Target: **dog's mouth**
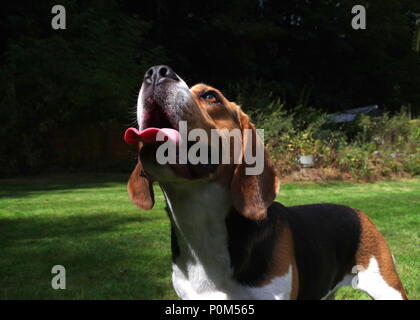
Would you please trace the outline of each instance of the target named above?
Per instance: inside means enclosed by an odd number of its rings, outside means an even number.
[[[143,129],[140,131],[135,128],[130,128],[126,130],[124,137],[125,142],[128,144],[134,144],[142,141],[145,144],[162,143],[168,140],[178,145],[180,143],[181,137],[178,128],[178,123],[175,121],[174,116],[170,111],[165,109],[157,103],[154,99],[150,97],[146,100],[146,104],[143,113],[143,118],[141,126]]]

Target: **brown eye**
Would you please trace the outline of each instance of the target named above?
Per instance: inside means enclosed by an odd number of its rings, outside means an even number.
[[[212,94],[208,94],[206,97],[206,100],[211,103],[215,103],[217,101],[216,96],[215,98]]]
[[[216,94],[210,91],[211,92],[207,92],[202,95],[202,98],[207,101],[207,102],[212,104],[220,102],[219,101],[216,95]]]

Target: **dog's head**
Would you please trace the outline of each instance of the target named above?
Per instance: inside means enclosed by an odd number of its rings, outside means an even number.
[[[152,181],[163,183],[167,182],[186,183],[195,179],[201,179],[218,182],[226,187],[231,193],[232,203],[237,211],[251,219],[261,219],[265,216],[267,207],[273,202],[279,186],[279,182],[272,164],[262,146],[263,168],[258,174],[247,174],[249,168],[255,167],[255,163],[243,160],[248,151],[254,156],[261,141],[250,119],[237,104],[226,99],[219,90],[204,84],[198,84],[190,88],[169,66],[156,66],[149,69],[146,73],[138,96],[137,109],[138,130],[133,128],[127,130],[125,137],[126,143],[138,143],[139,153],[138,162],[128,182],[128,192],[131,199],[138,207],[149,210],[154,204]],[[162,150],[176,150],[176,163],[159,164],[157,154],[163,155]],[[200,158],[208,161],[197,162],[190,159],[191,154],[200,154]],[[192,135],[199,142],[193,144],[188,140]],[[161,148],[166,143],[169,147],[171,143],[175,148]],[[181,136],[181,124],[187,125]],[[239,153],[237,148],[239,140]],[[240,139],[236,140],[238,134]]]

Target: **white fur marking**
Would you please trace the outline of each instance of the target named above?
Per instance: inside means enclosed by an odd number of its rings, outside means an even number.
[[[292,288],[292,280],[293,276],[292,271],[292,265],[290,265],[286,274],[282,276],[277,277],[271,280],[271,283],[263,287],[248,287],[247,290],[250,296],[254,299],[258,299],[269,300],[273,299],[278,300],[290,300],[291,296]]]
[[[171,218],[174,225],[180,252],[173,265],[172,279],[174,288],[178,296],[183,299],[290,299],[292,287],[292,267],[290,266],[286,275],[272,279],[271,283],[263,287],[253,287],[241,285],[233,279],[233,275],[227,243],[228,239],[225,221],[226,216],[231,206],[230,196],[226,189],[216,183],[210,183],[206,181],[190,181],[185,185],[181,183],[160,183],[171,212]]]
[[[144,107],[143,100],[144,102],[143,93],[143,86],[142,86],[139,92],[138,98],[137,101],[137,120],[138,126],[140,131],[143,130],[143,117]]]
[[[234,284],[230,282],[231,272],[229,255],[227,249],[227,234],[224,219],[230,206],[230,202],[227,191],[217,184],[204,181],[190,182],[186,188],[181,183],[162,185],[175,228],[177,239],[181,254],[173,266],[173,282],[175,290],[181,299],[228,299],[227,294],[223,290]],[[216,202],[214,197],[218,198]]]
[[[395,289],[388,284],[384,279],[380,272],[379,266],[377,261],[375,257],[370,257],[368,268],[363,271],[359,271],[358,276],[358,283],[357,288],[365,292],[370,295],[373,299],[378,300],[402,300],[403,298],[400,292]]]

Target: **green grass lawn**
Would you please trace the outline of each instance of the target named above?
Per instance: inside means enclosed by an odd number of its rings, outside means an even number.
[[[161,192],[156,190],[156,205],[152,212],[142,212],[134,207],[128,199],[126,188],[127,175],[75,175],[33,179],[0,180],[0,299],[177,299],[171,284],[171,270],[169,224],[164,208],[164,201]],[[336,182],[325,184],[282,184],[278,200],[287,205],[292,205],[317,202],[327,202],[345,204],[365,211],[385,236],[398,262],[398,270],[410,299],[420,299],[420,240],[419,230],[420,214],[420,178],[397,182],[384,182],[372,184],[353,184]],[[66,267],[67,290],[52,290],[51,285],[51,269],[53,265],[62,265]],[[368,297],[350,288],[343,288],[337,295],[337,299],[365,299]]]

